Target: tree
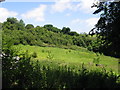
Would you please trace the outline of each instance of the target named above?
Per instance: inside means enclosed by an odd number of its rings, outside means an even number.
[[[53,26],[54,25],[48,24],[43,26],[45,27],[44,28],[48,30],[49,31],[55,32],[56,33],[60,32],[60,28],[59,30],[58,28]]]
[[[45,27],[48,31],[52,31],[53,25],[49,24],[45,25],[44,24],[44,29]]]
[[[45,28],[49,27],[50,28],[54,26],[50,24],[46,24],[48,25],[44,25],[44,29]]]
[[[18,29],[17,28],[18,20],[16,18],[12,17],[13,18],[7,18],[7,21],[4,22],[2,26],[3,26],[3,30],[7,29],[12,30]]]
[[[6,19],[8,20],[7,21],[3,23],[3,31],[4,29],[17,30],[24,30],[25,28],[25,24],[23,20],[18,21],[17,18],[11,17]]]
[[[31,29],[35,27],[31,24],[28,24],[24,27],[27,29]]]
[[[69,34],[70,32],[70,28],[68,27],[63,27],[61,31],[62,32],[65,34]]]
[[[69,35],[74,36],[78,36],[80,35],[76,32],[72,32],[74,31],[70,32],[69,31]]]
[[[11,22],[9,23],[14,24],[18,23],[18,20],[16,18],[12,17],[13,18],[7,18],[7,22]]]
[[[90,34],[96,34],[101,44],[101,46],[99,48],[100,52],[102,52],[107,55],[115,56],[116,57],[120,57],[120,47],[119,49],[120,43],[120,1],[118,2],[102,2],[97,5],[95,4],[94,3],[93,7],[97,7],[98,9],[92,14],[96,14],[101,13],[100,18],[95,26],[95,28],[93,28],[90,32]]]
[[[6,1],[4,0],[0,0],[0,2]]]
[[[18,22],[17,26],[19,31],[20,30],[24,30],[25,28],[25,24],[23,20],[22,19]]]

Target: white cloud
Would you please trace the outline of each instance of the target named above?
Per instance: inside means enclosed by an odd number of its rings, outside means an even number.
[[[60,1],[56,1],[54,5],[52,5],[52,12],[62,12],[68,9],[74,11],[80,11],[81,10],[86,13],[90,13],[95,11],[96,9],[97,8],[92,8],[90,7],[94,4],[93,3],[97,2],[97,0],[76,0],[78,2],[76,4],[72,2],[75,2],[75,0],[59,0]]]
[[[71,27],[75,29],[78,33],[81,32],[87,32],[88,33],[93,27],[94,29],[94,25],[98,23],[96,22],[100,19],[98,18],[97,18],[91,17],[93,18],[83,19],[78,19],[80,18],[72,20],[70,24]]]
[[[52,5],[52,8],[53,12],[62,12],[67,9],[72,9],[71,1],[69,0],[59,0],[60,1],[56,1],[54,5]]]
[[[96,0],[80,0],[80,2],[81,3],[77,4],[76,8],[77,10],[81,10],[86,13],[91,13],[95,11],[96,9],[97,8],[92,8],[90,7],[94,4],[92,3],[96,3],[98,1]]]
[[[75,24],[82,23],[84,21],[79,19],[75,19],[71,21],[71,24]]]
[[[36,22],[40,21],[38,22],[45,21],[44,14],[47,6],[45,5],[41,5],[37,8],[32,9],[34,10],[28,11],[28,12],[21,15],[22,17],[23,18],[29,20],[30,19],[31,20],[35,20]]]
[[[0,22],[4,22],[8,17],[16,17],[18,14],[19,13],[12,11],[7,10],[9,9],[4,8],[0,8]]]
[[[64,16],[70,16],[72,14],[68,13]]]
[[[97,22],[99,19],[100,18],[90,18],[85,21],[89,27],[93,27]]]
[[[92,27],[96,24],[99,19],[100,18],[90,18],[88,19],[83,20],[81,19],[75,19],[71,21],[71,24],[82,24],[85,23],[83,24],[89,27]]]

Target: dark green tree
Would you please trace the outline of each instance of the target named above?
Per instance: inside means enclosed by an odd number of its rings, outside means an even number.
[[[14,30],[18,28],[17,25],[19,22],[16,18],[12,17],[11,18],[7,18],[7,19],[3,24],[3,30],[7,29],[12,30]]]
[[[70,28],[68,27],[63,27],[61,31],[61,32],[65,34],[69,34],[70,32]]]
[[[23,20],[22,19],[18,22],[22,25],[25,26],[25,24]]]
[[[48,25],[44,25],[44,29],[45,28],[49,27],[50,28],[54,26],[50,24],[46,24]]]
[[[25,24],[23,20],[21,19],[17,25],[18,30],[24,30],[25,28]]]
[[[31,24],[28,24],[24,27],[27,29],[31,29],[35,27]]]
[[[45,27],[44,28],[48,30],[49,31],[55,32],[56,33],[60,32],[60,28],[59,30],[58,28],[53,26],[54,25],[48,24],[43,26]]]
[[[52,31],[53,25],[49,24],[45,25],[44,24],[44,29],[45,27],[48,31]]]
[[[12,24],[18,23],[18,20],[16,18],[12,17],[13,18],[7,18],[7,22],[10,22]]]
[[[72,32],[74,31],[70,32],[69,31],[69,35],[74,36],[78,36],[80,35],[76,32]]]
[[[94,4],[93,7],[97,7],[97,10],[92,14],[96,14],[100,13],[100,18],[95,26],[95,28],[93,28],[90,32],[91,35],[96,34],[101,45],[100,44],[99,51],[104,53],[104,54],[113,56],[118,57],[120,57],[120,47],[119,49],[120,43],[120,1],[118,2],[102,2],[97,5]]]

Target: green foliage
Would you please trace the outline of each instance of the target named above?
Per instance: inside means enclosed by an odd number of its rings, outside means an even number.
[[[63,27],[61,31],[61,32],[65,34],[69,34],[70,32],[70,28],[69,27],[65,28],[67,27]]]
[[[58,89],[69,88],[67,89],[78,88],[116,88],[120,88],[120,84],[119,82],[117,83],[119,76],[118,76],[111,71],[112,72],[100,71],[93,71],[87,70],[84,64],[82,64],[81,68],[77,69],[74,68],[74,69],[67,66],[66,65],[60,66],[47,65],[48,66],[42,65],[39,61],[33,62],[32,63],[30,55],[28,55],[28,52],[22,54],[22,57],[18,60],[15,58],[13,58],[14,52],[11,53],[12,50],[10,50],[9,56],[7,53],[9,52],[3,52],[6,54],[2,57],[3,61],[3,66],[2,64],[3,72],[3,81],[2,85],[3,89],[7,89],[10,88],[15,89],[19,88],[24,89],[35,89],[33,88],[40,89],[46,89],[46,88],[50,89],[54,88]],[[17,56],[17,53],[16,54]]]
[[[97,64],[96,65],[100,63],[100,56],[97,52],[96,55],[97,57],[93,59],[93,63]]]
[[[34,51],[32,55],[30,55],[34,58],[37,58],[37,53],[35,52]]]
[[[47,51],[48,55],[47,58],[50,60],[52,60],[54,56],[53,55],[50,50]]]
[[[99,47],[99,52],[103,52],[105,55],[109,55],[111,56],[118,57],[119,59],[120,55],[120,47],[119,49],[120,43],[120,1],[118,2],[112,2],[106,1],[108,2],[101,2],[97,5],[92,6],[95,7],[97,7],[97,10],[92,14],[96,14],[100,13],[100,18],[95,26],[95,28],[94,28],[90,31],[91,35],[96,34],[99,41],[98,41],[101,45]]]
[[[102,47],[106,46],[105,45],[104,43],[103,45],[104,40],[102,40],[99,38],[97,38],[97,35],[94,35],[94,37],[92,37],[89,35],[85,33],[81,34],[75,33],[77,32],[70,31],[70,28],[68,27],[63,27],[63,29],[61,30],[57,28],[50,24],[46,25],[45,25],[42,27],[39,26],[35,27],[31,24],[27,24],[25,27],[25,24],[23,20],[18,21],[16,18],[8,18],[7,21],[2,23],[2,37],[3,47],[7,45],[8,43],[12,45],[16,45],[20,44],[27,45],[44,46],[46,46],[51,47],[51,46],[55,47],[68,48],[77,47],[82,47],[86,48],[91,51],[98,52],[102,53]],[[108,47],[106,48],[108,49],[107,51],[105,47],[106,54],[109,50],[111,51],[108,53],[116,53],[112,50],[111,45],[110,43]],[[116,45],[118,46],[117,43]]]
[[[44,28],[48,30],[49,31],[56,32],[54,33],[59,33],[60,31],[61,30],[55,27],[52,26],[54,25],[48,24],[43,26],[45,27]]]
[[[87,36],[83,34],[79,34],[75,32],[70,32],[70,28],[63,27],[63,29],[61,30],[57,28],[52,25],[44,25],[44,27],[40,27],[40,26],[35,27],[31,24],[27,24],[26,27],[23,20],[18,21],[16,18],[8,18],[6,22],[3,23],[3,32],[2,30],[3,39],[2,37],[4,44],[8,44],[6,43],[9,42],[15,45],[21,44],[25,45],[29,45],[46,46],[55,46],[59,47],[66,46],[68,47],[74,45],[84,47],[88,47],[91,43],[92,39],[89,39],[93,37],[87,37]]]
[[[20,26],[25,26],[25,24],[23,20],[22,19],[18,22],[22,25]]]
[[[71,46],[73,47],[69,46],[70,47],[66,46],[63,46],[59,48],[57,47],[49,47],[51,46],[47,47],[33,46],[27,45],[14,45],[13,48],[18,48],[20,53],[22,53],[27,50],[28,50],[28,51],[30,55],[34,53],[35,51],[37,54],[37,58],[35,58],[41,61],[43,61],[43,62],[40,63],[43,63],[44,62],[44,60],[52,61],[50,63],[54,61],[58,66],[64,64],[72,66],[80,66],[82,62],[83,63],[86,64],[89,68],[90,69],[96,69],[96,65],[95,68],[93,64],[88,64],[91,63],[92,63],[94,58],[96,58],[94,59],[100,58],[100,62],[97,64],[100,64],[104,66],[105,66],[106,70],[110,71],[111,69],[115,72],[118,73],[118,59],[116,58],[114,58],[106,56],[99,54],[97,57],[96,53],[88,51],[86,48],[84,48],[76,46]],[[46,62],[48,61],[45,61],[45,63]],[[99,68],[98,66],[97,68]]]
[[[12,17],[13,18],[7,18],[7,22],[11,22],[9,23],[14,24],[18,22],[18,20],[17,19]]]
[[[21,19],[18,24],[18,30],[25,30],[25,24],[23,20]]]
[[[31,29],[35,27],[31,24],[28,24],[24,27],[27,29]]]
[[[7,21],[3,23],[3,30],[7,30],[5,29],[10,30],[24,30],[25,29],[25,25],[23,20],[18,21],[17,19],[12,17],[13,18],[7,18]]]
[[[70,32],[69,31],[69,35],[74,36],[78,36],[80,35],[76,32],[72,32],[74,31]]]

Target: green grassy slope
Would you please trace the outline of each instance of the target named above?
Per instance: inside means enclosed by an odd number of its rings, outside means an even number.
[[[93,62],[94,59],[97,58],[98,58],[95,53],[85,50],[87,49],[82,48],[79,50],[64,49],[60,48],[52,47],[41,47],[37,46],[21,45],[17,45],[13,47],[17,49],[21,52],[20,53],[27,51],[25,50],[28,50],[28,53],[31,54],[34,52],[38,53],[37,54],[37,56],[36,60],[38,60],[42,62],[44,64],[48,64],[53,63],[59,66],[62,65],[74,66],[78,66],[78,67],[83,63],[89,68],[93,69],[98,68],[102,68],[99,66],[95,66],[95,64]],[[115,58],[102,55],[99,56],[100,60],[99,64],[103,64],[101,65],[107,69],[107,70],[111,70],[111,69],[115,72],[117,73],[118,71],[118,59]]]

